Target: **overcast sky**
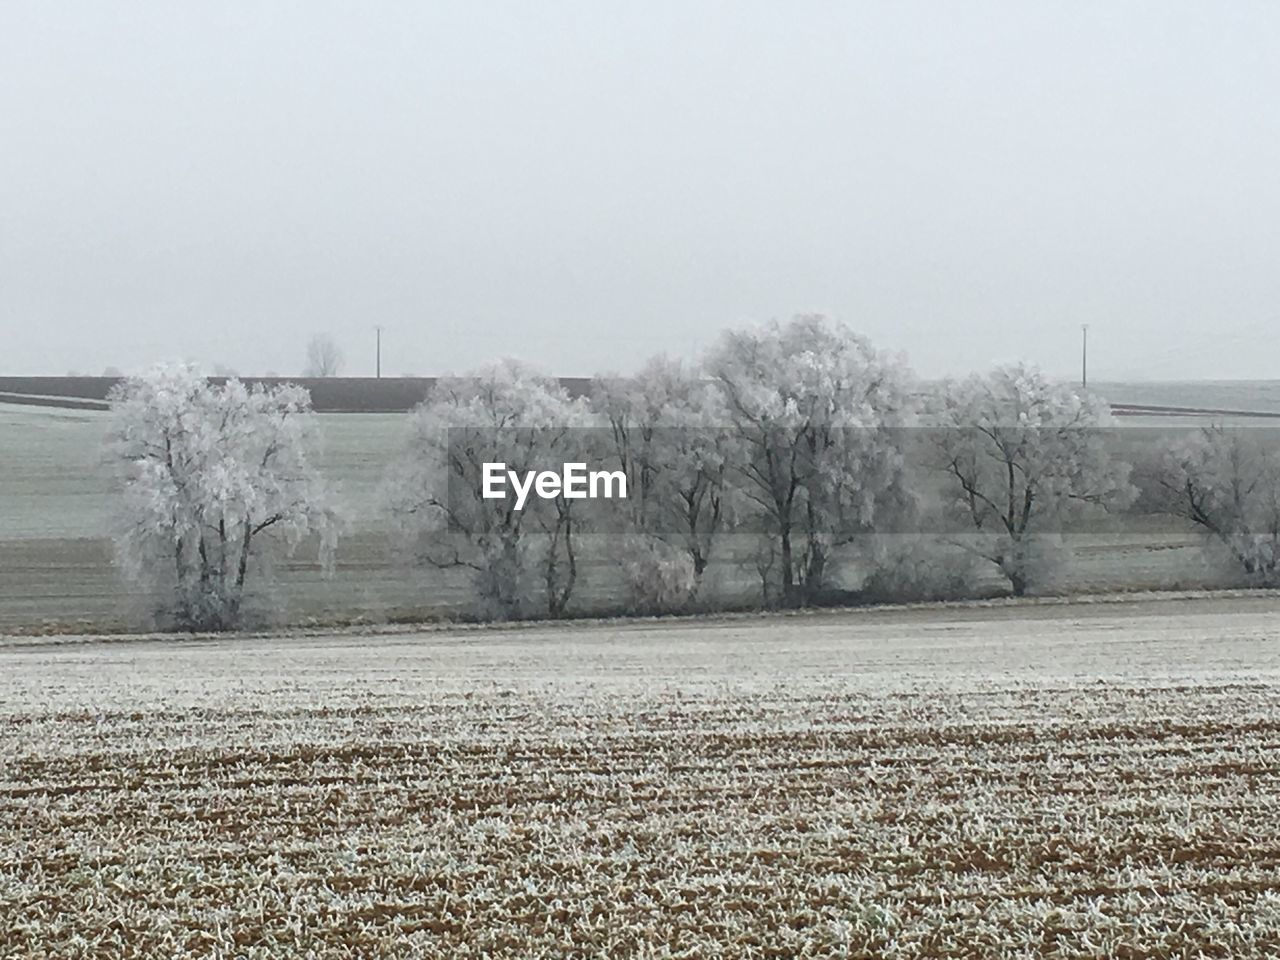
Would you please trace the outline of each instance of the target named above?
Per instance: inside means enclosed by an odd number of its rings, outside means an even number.
[[[1098,377],[1280,377],[1280,3],[954,2],[637,2],[119,3],[4,0],[0,15],[0,373],[92,373],[181,356],[251,372],[299,373],[309,335],[329,331],[346,351],[348,374],[372,374],[375,324],[384,325],[384,373],[438,374],[512,354],[563,376],[632,369],[649,353],[692,354],[725,326],[818,309],[841,318],[931,377],[1025,358],[1063,376],[1078,371],[1080,323],[1090,323],[1091,371]]]

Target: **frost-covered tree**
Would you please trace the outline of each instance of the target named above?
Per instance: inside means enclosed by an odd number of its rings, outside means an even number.
[[[1157,478],[1165,510],[1194,522],[1219,549],[1224,551],[1252,583],[1263,585],[1280,584],[1280,461],[1274,448],[1275,431],[1252,429],[1229,429],[1217,424],[1200,430],[1165,452]]]
[[[317,334],[308,341],[306,352],[307,359],[304,369],[304,376],[310,378],[318,378],[337,377],[341,370],[344,362],[342,351],[332,337],[326,334]]]
[[[597,378],[591,405],[605,423],[610,455],[628,477],[629,497],[625,505],[630,535],[623,544],[636,601],[649,608],[671,607],[695,595],[728,514],[725,478],[731,447],[725,428],[727,417],[719,390],[681,362],[659,357],[651,360],[633,377],[608,376]]]
[[[577,528],[579,513],[572,499],[530,497],[520,510],[514,497],[483,498],[485,463],[501,463],[516,474],[559,468],[563,462],[581,459],[581,442],[593,422],[584,401],[571,399],[558,382],[512,361],[505,361],[470,375],[440,379],[427,399],[411,414],[411,438],[392,479],[391,508],[399,527],[414,539],[419,559],[436,568],[462,567],[473,571],[480,615],[508,620],[525,614],[536,596],[547,615],[560,617],[568,606],[578,577]]]
[[[727,331],[707,359],[707,369],[720,389],[735,450],[731,466],[736,485],[764,525],[766,559],[758,563],[766,593],[793,607],[817,599],[825,588],[832,549],[870,530],[878,519],[908,508],[900,426],[910,422],[913,406],[908,372],[898,361],[875,351],[865,339],[821,316],[804,315],[783,324],[775,322],[759,330]]]
[[[274,550],[290,550],[309,534],[320,534],[323,561],[331,557],[338,527],[322,481],[311,461],[314,433],[308,393],[295,385],[249,388],[236,379],[213,386],[190,365],[160,366],[143,375],[128,378],[113,388],[108,450],[118,479],[116,554],[127,579],[156,599],[158,618],[183,629],[228,630],[241,624],[252,577]]]
[[[942,385],[936,440],[947,488],[959,512],[977,534],[962,541],[969,549],[998,567],[1017,596],[1052,579],[1064,557],[1060,539],[1063,522],[1078,509],[1089,506],[1114,509],[1128,503],[1134,492],[1128,481],[1129,466],[1112,455],[1102,429],[1110,424],[1110,409],[1103,399],[1082,395],[1069,386],[1052,382],[1036,369],[1018,365]]]

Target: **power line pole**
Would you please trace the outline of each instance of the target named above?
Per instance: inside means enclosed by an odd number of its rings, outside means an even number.
[[[1081,383],[1082,389],[1087,389],[1087,358],[1088,334],[1089,324],[1085,322],[1082,326],[1082,354],[1081,377]]]
[[[381,341],[382,325],[375,326],[376,336],[376,378],[381,379]]]

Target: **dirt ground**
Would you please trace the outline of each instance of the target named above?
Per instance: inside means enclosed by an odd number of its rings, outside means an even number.
[[[1131,602],[1012,604],[676,622],[255,638],[6,640],[0,648],[0,956],[328,957],[1273,956],[1280,952],[1280,598],[1261,596]]]

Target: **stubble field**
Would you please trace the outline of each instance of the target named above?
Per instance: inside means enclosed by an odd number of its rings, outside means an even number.
[[[1260,957],[1280,953],[1280,598],[1261,597],[1171,602],[991,606],[657,624],[220,640],[0,641],[0,955],[7,957],[913,957],[917,956]]]

